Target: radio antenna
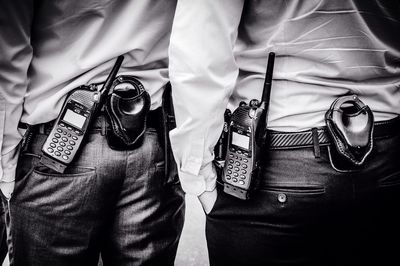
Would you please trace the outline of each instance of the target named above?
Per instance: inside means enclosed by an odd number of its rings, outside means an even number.
[[[107,95],[111,87],[116,76],[121,65],[123,60],[124,60],[124,56],[120,55],[117,59],[109,75],[106,80],[105,84],[104,85],[100,91],[100,94],[103,95],[103,94]]]
[[[265,78],[262,95],[261,102],[264,102],[265,104],[265,110],[268,110],[270,99],[271,90],[273,71],[274,65],[275,53],[274,52],[270,52],[269,55],[268,60],[266,73]]]
[[[272,83],[273,69],[274,65],[275,53],[271,52],[269,54],[266,73],[265,78],[262,95],[261,102],[259,106],[259,108],[264,110],[263,113],[263,118],[261,118],[260,130],[257,133],[257,137],[258,141],[264,145],[265,143],[267,131],[268,113],[270,101],[271,87]]]

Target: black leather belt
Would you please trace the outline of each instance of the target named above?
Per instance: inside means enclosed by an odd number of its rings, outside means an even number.
[[[162,128],[162,111],[160,107],[156,109],[151,111],[147,114],[146,123],[147,127],[159,129]],[[111,128],[106,118],[106,114],[102,113],[93,121],[92,127],[91,125],[89,132],[93,134],[96,133],[101,133],[104,135],[107,128]],[[53,126],[54,120],[49,122],[35,125],[33,125],[33,130],[42,134],[49,134]],[[19,128],[26,129],[28,128],[28,124],[20,122],[18,125]]]
[[[283,132],[268,130],[269,142],[268,140],[269,149],[275,150],[282,149],[296,148],[313,147],[316,143],[320,146],[326,146],[332,143],[326,127],[322,127],[318,128],[314,128],[310,130],[297,132]],[[375,122],[373,135],[375,139],[383,138],[398,135],[400,134],[400,116],[390,120]]]

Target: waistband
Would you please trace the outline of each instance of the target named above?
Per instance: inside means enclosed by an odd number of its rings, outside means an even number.
[[[107,118],[105,113],[101,112],[95,119],[89,129],[89,134],[93,134],[100,133],[103,135],[105,135],[107,129],[111,129]],[[154,128],[158,129],[162,127],[162,111],[161,107],[157,108],[157,109],[149,111],[146,118],[146,126],[150,128]],[[31,130],[32,130],[41,134],[49,134],[51,131],[55,120],[49,122],[35,125],[29,125],[25,123],[20,122],[17,127],[25,129],[31,126]]]
[[[333,143],[332,142],[328,132],[327,127],[323,127],[315,128],[309,130],[297,132],[282,132],[278,131],[268,130],[268,147],[272,150],[314,147],[316,144],[320,146],[327,146]],[[385,138],[397,135],[400,135],[400,116],[389,120],[376,122],[374,124],[374,128],[373,135],[374,139],[378,139]]]

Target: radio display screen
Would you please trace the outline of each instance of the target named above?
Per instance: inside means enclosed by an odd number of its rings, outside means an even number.
[[[250,141],[250,137],[249,137],[245,135],[239,134],[235,132],[232,132],[232,144],[244,149],[249,150],[250,146],[249,148]]]
[[[68,108],[63,118],[64,121],[69,124],[78,128],[78,129],[82,129],[83,126],[86,120],[86,117],[76,113],[69,109]]]

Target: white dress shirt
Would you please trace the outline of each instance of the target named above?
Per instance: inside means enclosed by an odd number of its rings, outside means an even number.
[[[133,1],[111,0],[62,0],[58,1],[46,0],[42,1],[32,0],[0,0],[0,105],[0,181],[0,186],[14,181],[18,152],[17,148],[22,136],[16,127],[19,121],[30,124],[37,124],[51,121],[57,117],[67,93],[71,90],[80,85],[104,81],[115,62],[116,57],[122,54],[126,57],[118,74],[134,75],[141,81],[151,97],[151,110],[161,106],[162,87],[168,82],[168,47],[171,27],[176,5],[175,0],[143,0]]]
[[[268,122],[268,128],[281,131],[300,131],[324,125],[324,114],[336,98],[347,93],[354,93],[371,108],[377,121],[393,118],[400,113],[400,1],[330,0],[293,0],[289,1],[267,0],[179,0],[174,21],[170,44],[170,73],[177,124],[177,128],[170,133],[172,147],[179,169],[182,186],[186,192],[198,195],[215,187],[215,172],[212,165],[213,148],[221,133],[224,111],[227,106],[233,111],[241,101],[261,98],[268,53],[272,51],[276,54]]]

